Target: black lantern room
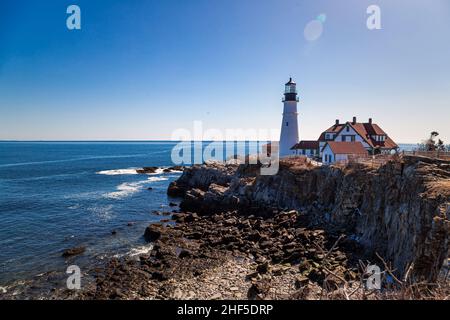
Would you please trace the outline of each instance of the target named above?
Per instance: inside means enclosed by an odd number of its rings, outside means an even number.
[[[285,85],[285,91],[284,95],[283,102],[288,101],[294,101],[298,102],[299,99],[298,99],[296,87],[296,83],[290,78],[288,82]]]

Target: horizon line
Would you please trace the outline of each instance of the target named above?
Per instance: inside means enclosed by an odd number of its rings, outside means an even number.
[[[51,142],[58,143],[68,143],[87,142],[106,143],[110,142],[119,143],[127,143],[134,142],[138,143],[147,142],[165,142],[170,143],[170,142],[174,143],[185,142],[266,142],[279,141],[277,140],[168,140],[160,139],[162,140],[157,139],[153,140],[43,140],[26,140],[12,139],[4,140],[0,139],[0,143],[10,142],[25,143],[38,143],[42,142],[47,143]],[[411,145],[416,144],[420,144],[420,142],[398,142],[398,144],[409,144]]]

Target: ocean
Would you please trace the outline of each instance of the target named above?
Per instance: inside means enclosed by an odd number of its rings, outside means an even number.
[[[135,169],[147,166],[172,167],[171,152],[177,142],[148,141],[144,142],[0,142],[0,287],[47,272],[55,271],[64,273],[68,265],[88,266],[112,256],[133,255],[148,251],[150,247],[143,239],[144,228],[150,223],[166,218],[153,213],[154,210],[170,211],[169,202],[177,200],[169,198],[166,194],[169,183],[180,176],[180,172],[164,173],[160,171],[149,175],[136,174]],[[78,246],[86,246],[85,254],[68,259],[61,257],[65,249]],[[249,146],[255,143],[236,142],[236,153],[244,145],[243,153],[247,155]],[[415,145],[400,145],[406,151]]]
[[[172,200],[166,194],[169,183],[179,177],[180,172],[165,173],[159,172],[147,175],[137,174],[135,169],[147,166],[167,167],[172,166],[171,152],[177,142],[0,142],[0,287],[19,280],[27,279],[46,272],[55,271],[64,272],[69,264],[90,265],[107,257],[143,253],[151,248],[143,239],[143,232],[147,225],[167,217],[156,215],[152,211],[172,211],[168,205]],[[66,260],[61,256],[64,250],[75,246],[86,246],[86,252],[82,255]],[[249,144],[237,143],[248,148]]]

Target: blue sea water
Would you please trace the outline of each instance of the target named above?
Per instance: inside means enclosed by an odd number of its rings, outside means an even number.
[[[149,166],[167,167],[172,166],[171,151],[177,142],[153,142],[0,142],[0,286],[22,279],[26,279],[45,272],[57,270],[63,273],[69,264],[91,264],[92,260],[101,259],[108,256],[144,251],[148,246],[142,237],[145,226],[163,218],[152,213],[154,210],[171,211],[167,204],[174,199],[169,199],[166,193],[169,183],[177,178],[181,173],[160,173],[148,175],[136,174],[134,169]],[[64,250],[76,246],[84,246],[88,249],[83,255],[66,261],[61,255]],[[133,222],[133,226],[128,226],[128,222]],[[116,235],[111,234],[113,230],[117,231]]]
[[[150,142],[0,142],[0,286],[22,279],[26,279],[48,271],[64,272],[69,264],[88,265],[109,256],[142,252],[149,248],[142,237],[145,226],[152,222],[162,219],[151,212],[155,210],[170,211],[168,204],[174,199],[169,199],[166,192],[169,183],[179,177],[180,173],[160,173],[148,175],[135,174],[134,169],[149,166],[167,167],[172,165],[171,152],[176,142]],[[61,257],[63,250],[77,246],[84,246],[88,249],[83,255],[67,260]],[[409,145],[403,145],[403,149],[409,149]],[[128,222],[133,222],[133,226],[128,226]],[[116,235],[111,234],[113,230],[117,231]],[[150,192],[147,187],[153,188]]]

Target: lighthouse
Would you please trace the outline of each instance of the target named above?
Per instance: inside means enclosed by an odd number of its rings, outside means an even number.
[[[297,104],[299,100],[297,93],[296,87],[296,83],[290,77],[289,81],[285,85],[285,91],[284,95],[283,100],[284,105],[280,139],[279,146],[279,151],[280,157],[291,155],[296,152],[290,149],[299,142],[298,119]]]

